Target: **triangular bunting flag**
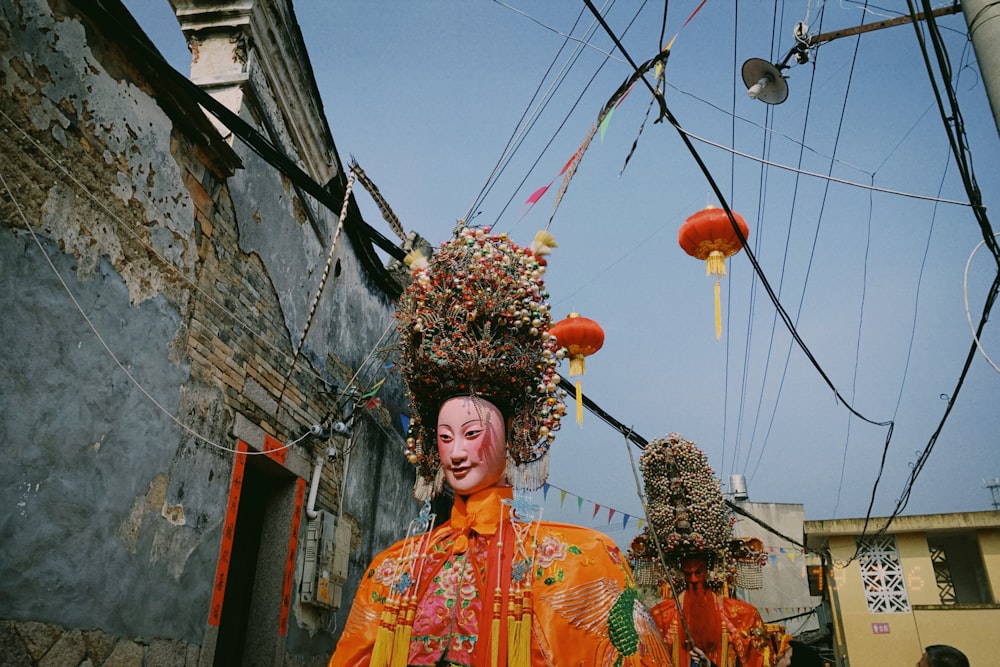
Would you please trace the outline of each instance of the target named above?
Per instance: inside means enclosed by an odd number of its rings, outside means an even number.
[[[369,391],[363,394],[360,398],[365,399],[371,398],[377,393],[379,389],[384,383],[387,378],[384,377],[375,383]]]

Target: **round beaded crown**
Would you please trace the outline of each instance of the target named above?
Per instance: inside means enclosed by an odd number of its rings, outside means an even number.
[[[726,507],[720,484],[709,465],[707,457],[694,443],[675,433],[670,433],[666,437],[649,442],[639,460],[648,504],[648,524],[646,529],[654,531],[666,555],[679,559],[692,555],[703,555],[711,559],[723,558],[731,537],[732,519]]]
[[[443,477],[436,441],[437,413],[445,399],[461,395],[478,396],[495,404],[507,419],[507,476],[513,485],[536,490],[547,478],[548,451],[565,409],[556,367],[563,353],[549,332],[551,317],[543,277],[545,266],[543,256],[555,242],[536,243],[530,248],[520,247],[503,234],[491,234],[488,228],[464,228],[452,239],[442,244],[429,260],[420,257],[410,263],[413,279],[402,295],[397,308],[401,370],[411,409],[406,456],[418,468],[415,494],[420,501],[431,497],[441,489]]]

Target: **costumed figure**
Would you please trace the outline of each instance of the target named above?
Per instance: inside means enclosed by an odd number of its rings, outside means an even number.
[[[377,556],[365,573],[329,666],[457,665],[482,667],[671,665],[664,642],[647,608],[641,603],[627,561],[610,537],[590,529],[540,520],[541,511],[527,497],[546,480],[548,451],[565,410],[556,368],[563,353],[549,334],[550,317],[541,259],[555,243],[542,232],[530,249],[517,246],[505,235],[493,235],[486,229],[465,228],[431,257],[410,262],[414,278],[399,302],[400,364],[412,412],[405,455],[417,468],[415,495],[425,506],[404,539]],[[435,529],[429,501],[447,484],[455,494],[450,519]]]
[[[673,662],[677,665],[688,665],[701,657],[701,667],[705,667],[703,655],[720,667],[773,667],[775,658],[772,646],[758,610],[751,604],[728,596],[728,583],[735,571],[730,554],[732,519],[726,508],[720,485],[701,450],[678,434],[673,433],[648,444],[640,459],[647,503],[648,524],[631,545],[630,556],[640,562],[661,563],[659,596],[663,600],[652,607],[651,612],[668,645]]]

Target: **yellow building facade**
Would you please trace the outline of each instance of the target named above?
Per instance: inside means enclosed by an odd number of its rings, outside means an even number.
[[[1000,511],[895,517],[881,536],[878,530],[887,524],[884,518],[869,519],[866,532],[864,519],[844,519],[804,522],[806,546],[824,554],[825,602],[829,607],[833,642],[839,667],[914,667],[926,645],[947,644],[964,651],[973,667],[1000,664]],[[859,549],[863,530],[867,536]]]

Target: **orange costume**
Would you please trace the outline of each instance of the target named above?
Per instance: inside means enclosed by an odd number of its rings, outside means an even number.
[[[408,665],[446,665],[539,667],[552,665],[603,666],[670,665],[667,650],[648,610],[640,603],[632,575],[619,549],[606,535],[580,526],[538,521],[511,521],[511,506],[517,506],[517,516],[531,509],[516,505],[510,487],[492,487],[465,498],[457,495],[450,520],[427,534],[404,539],[377,556],[365,574],[329,666]]]
[[[403,667],[410,665],[489,667],[629,667],[670,665],[666,647],[647,608],[641,602],[630,570],[617,546],[607,536],[586,528],[540,521],[539,509],[528,502],[526,492],[542,487],[548,472],[548,451],[566,408],[555,367],[565,355],[550,332],[551,317],[542,278],[545,264],[540,259],[556,244],[542,231],[529,249],[516,245],[506,235],[465,227],[428,258],[409,255],[412,279],[398,303],[400,367],[411,409],[404,453],[417,470],[414,495],[425,507],[403,540],[376,557],[364,575],[329,667]],[[456,497],[449,520],[434,530],[429,501],[448,484]]]
[[[718,595],[706,590],[703,595],[691,590],[680,594],[682,608],[695,644],[702,649],[710,660],[721,667],[769,667],[773,660],[764,625],[757,608],[744,601]],[[677,607],[672,597],[667,597],[664,601],[653,607],[651,612],[657,625],[663,634],[675,664],[684,665],[690,664],[690,652],[686,645],[684,629],[680,622]]]

